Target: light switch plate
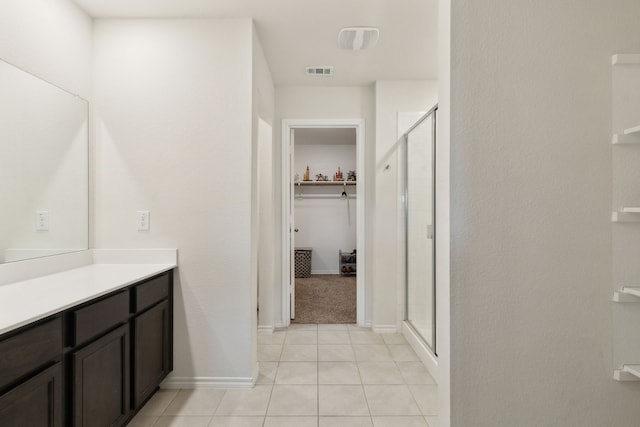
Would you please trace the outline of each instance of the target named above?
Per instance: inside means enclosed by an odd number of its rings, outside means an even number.
[[[36,231],[48,231],[49,229],[49,212],[47,211],[37,211],[36,214]]]
[[[148,231],[149,229],[149,223],[150,215],[149,211],[137,211],[137,229],[140,231]]]

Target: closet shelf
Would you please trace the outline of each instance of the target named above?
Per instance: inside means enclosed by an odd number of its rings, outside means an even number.
[[[613,302],[625,302],[640,303],[640,287],[628,287],[624,286],[619,291],[615,291],[613,297]]]
[[[640,222],[640,211],[636,211],[632,209],[640,209],[636,207],[625,207],[620,211],[616,212],[612,212],[611,219],[612,222],[621,223],[631,223]]]
[[[352,185],[356,185],[358,181],[296,181],[294,184],[298,186],[337,186]]]
[[[614,370],[614,379],[618,381],[640,381],[640,365],[634,364],[624,364],[620,370]]]
[[[612,56],[612,65],[640,65],[640,54],[617,54]]]

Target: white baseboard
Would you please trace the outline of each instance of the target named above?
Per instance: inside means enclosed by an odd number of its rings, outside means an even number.
[[[280,321],[276,321],[275,323],[275,327],[276,331],[278,329],[286,328],[288,326],[284,324],[284,323]]]
[[[365,320],[363,324],[359,324],[358,326],[366,328],[372,328],[372,321],[367,321]]]
[[[273,333],[275,328],[274,327],[273,325],[258,325],[258,329],[257,327],[259,333]]]
[[[381,334],[393,333],[397,333],[398,331],[397,327],[394,323],[394,325],[376,325],[372,327],[373,332]]]
[[[160,385],[160,388],[167,389],[236,389],[249,389],[253,387],[255,381],[253,378],[245,377],[173,377],[165,379]]]
[[[439,376],[438,361],[436,357],[408,323],[405,320],[402,324],[402,334],[420,359],[436,382],[437,384],[439,381]]]
[[[339,274],[339,270],[312,270],[311,273],[311,275],[337,275]]]

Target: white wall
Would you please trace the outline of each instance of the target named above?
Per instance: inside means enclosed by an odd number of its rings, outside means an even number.
[[[375,179],[374,246],[373,297],[373,330],[386,330],[399,329],[404,314],[404,261],[401,255],[404,253],[404,230],[402,226],[403,208],[400,197],[404,190],[404,185],[399,178],[402,159],[399,138],[409,127],[399,129],[398,114],[410,112],[428,112],[438,101],[438,81],[378,81],[375,86],[376,120]]]
[[[356,247],[357,213],[356,186],[330,186],[326,187],[310,186],[299,186],[294,190],[303,197],[294,199],[295,228],[299,230],[294,236],[296,247],[312,247],[312,274],[339,274],[338,250],[351,252]],[[353,136],[353,145],[331,144],[309,144],[302,140],[299,131],[295,135],[294,170],[302,178],[308,164],[311,171],[311,179],[315,181],[315,174],[321,173],[332,179],[339,165],[346,180],[348,170],[357,170],[355,130]],[[349,195],[349,199],[342,199],[340,194],[344,191]],[[327,198],[313,198],[314,196],[327,197]]]
[[[238,381],[246,385],[255,371],[256,281],[255,216],[251,214],[255,206],[253,165],[252,116],[253,95],[252,48],[253,30],[251,20],[95,20],[94,57],[95,209],[95,246],[99,248],[118,247],[179,247],[179,265],[175,285],[175,369],[169,381],[190,383],[197,376],[205,385]],[[150,210],[150,231],[136,231],[135,212],[141,209]]]
[[[91,34],[92,20],[71,1],[67,0],[4,0],[2,4],[2,13],[0,13],[0,58],[86,99],[90,99],[91,75]]]
[[[338,119],[353,118],[365,118],[365,131],[366,163],[368,167],[364,178],[369,182],[373,182],[373,168],[368,166],[373,165],[375,145],[375,132],[374,93],[372,87],[319,87],[291,86],[291,87],[276,87],[276,116],[274,134],[274,170],[281,171],[281,127],[282,119],[319,119],[334,118]],[[282,324],[283,320],[281,315],[282,311],[282,283],[281,270],[276,270],[276,276],[274,292],[274,321],[276,325]],[[371,263],[367,263],[368,268],[365,272],[366,299],[365,304],[365,323],[371,321],[371,285],[370,281],[371,273]],[[373,205],[372,185],[366,186],[367,196],[365,233],[369,236],[372,232],[371,228],[370,215]],[[276,242],[274,249],[276,265],[281,266],[281,242]],[[276,192],[276,217],[281,218],[281,195]],[[370,260],[372,248],[372,243],[369,239],[366,243],[365,257]],[[276,179],[276,188],[281,188],[281,180],[279,175]],[[280,223],[277,228],[276,236],[282,232]]]
[[[451,417],[453,426],[637,426],[640,419],[640,384],[612,382],[612,225],[609,220],[612,201],[612,108],[611,54],[621,52],[640,52],[640,3],[636,0],[555,2],[543,5],[526,0],[453,2],[451,5],[451,301]]]

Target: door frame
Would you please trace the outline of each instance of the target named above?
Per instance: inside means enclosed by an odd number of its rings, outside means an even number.
[[[357,324],[365,327],[365,268],[366,264],[365,247],[365,207],[366,203],[365,180],[365,119],[282,119],[282,177],[281,181],[282,209],[281,213],[282,233],[282,316],[283,326],[287,326],[291,323],[290,308],[291,276],[291,235],[293,231],[289,214],[292,202],[291,198],[293,181],[293,174],[291,170],[291,130],[299,128],[353,128],[356,132],[357,179],[356,192],[357,207],[356,212],[356,232],[357,236],[356,245],[358,256],[358,263],[356,279],[356,285],[357,299],[356,304]]]

